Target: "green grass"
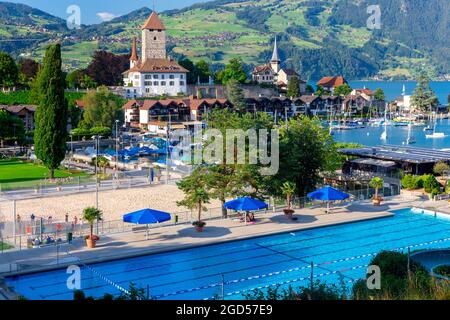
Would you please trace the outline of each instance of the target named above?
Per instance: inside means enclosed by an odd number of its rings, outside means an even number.
[[[17,105],[21,104],[28,105],[33,105],[38,104],[31,97],[31,92],[28,90],[23,90],[21,91],[17,91],[6,93],[0,92],[0,105]],[[74,100],[80,99],[86,94],[82,92],[65,92],[65,96],[68,101],[69,105],[74,104]]]
[[[23,162],[19,160],[0,160],[0,184],[5,184],[10,187],[14,184],[20,185],[24,182],[26,182],[49,178],[49,170],[43,166],[30,163]],[[55,178],[63,178],[80,176],[84,176],[85,174],[81,172],[72,173],[65,170],[55,170]]]

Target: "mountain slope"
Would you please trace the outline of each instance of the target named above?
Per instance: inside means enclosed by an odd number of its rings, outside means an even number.
[[[241,57],[251,67],[270,59],[274,36],[278,36],[282,58],[287,67],[295,68],[306,79],[316,79],[328,74],[342,74],[348,78],[367,78],[377,76],[387,78],[410,78],[423,69],[435,77],[450,74],[449,39],[449,22],[450,0],[378,0],[381,10],[382,28],[378,30],[367,30],[366,23],[368,18],[367,7],[373,3],[369,0],[218,0],[198,4],[179,10],[166,11],[160,14],[168,30],[170,54],[177,58],[188,57],[194,60],[205,59],[216,67],[235,57]],[[151,12],[149,8],[142,8],[124,16],[97,25],[87,26],[73,33],[66,33],[67,37],[63,42],[66,66],[72,68],[85,66],[96,49],[110,50],[116,53],[129,53],[133,36],[140,36],[140,26]],[[44,44],[30,46],[29,54],[38,58],[42,53]],[[0,25],[0,37],[5,28]]]

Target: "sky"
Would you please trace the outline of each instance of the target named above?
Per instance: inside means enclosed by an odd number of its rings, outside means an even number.
[[[67,11],[68,7],[72,5],[76,5],[80,7],[81,13],[81,24],[88,24],[99,23],[106,20],[111,19],[116,16],[124,15],[132,11],[146,6],[152,9],[154,4],[157,11],[162,11],[172,9],[177,9],[186,7],[195,3],[208,1],[206,0],[0,0],[3,1],[12,2],[25,4],[51,14],[65,19],[70,15]]]

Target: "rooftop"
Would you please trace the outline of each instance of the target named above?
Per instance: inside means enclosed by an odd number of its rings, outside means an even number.
[[[445,151],[434,149],[419,148],[395,146],[388,145],[388,146],[369,147],[340,149],[338,150],[341,154],[358,157],[392,161],[400,162],[404,162],[416,164],[434,163],[442,161],[450,162],[450,151]]]

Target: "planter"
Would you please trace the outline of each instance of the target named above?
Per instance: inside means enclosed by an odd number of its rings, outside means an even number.
[[[283,211],[286,216],[291,220],[292,220],[294,212],[294,210],[290,209],[284,209]]]
[[[204,227],[196,226],[195,228],[196,232],[200,232],[198,233],[203,232]]]
[[[86,238],[86,243],[87,247],[91,249],[94,248],[95,248],[96,242],[96,240],[88,238],[87,240]]]
[[[372,202],[374,206],[381,206],[381,204],[383,200],[383,198],[379,197],[375,198],[374,199],[373,197]]]

